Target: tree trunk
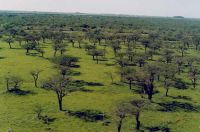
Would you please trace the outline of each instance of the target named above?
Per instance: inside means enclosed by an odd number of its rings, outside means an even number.
[[[6,80],[7,91],[9,91],[9,80]]]
[[[79,44],[79,48],[81,48],[80,42],[78,42]]]
[[[57,51],[56,49],[54,52],[54,57],[56,57]]]
[[[36,88],[38,88],[37,82],[38,78],[39,77],[34,77],[34,83]]]
[[[117,127],[118,131],[119,132],[121,132],[122,120],[121,118]]]
[[[97,55],[96,57],[97,65],[99,62],[98,56]]]
[[[129,80],[129,85],[130,91],[132,88],[132,82],[133,81]]]
[[[63,110],[62,107],[62,99],[59,99],[59,110],[62,111]]]
[[[196,79],[194,79],[193,82],[193,87],[195,90],[196,86]]]
[[[169,88],[166,88],[166,94],[165,94],[167,98],[168,96]]]
[[[149,87],[148,95],[148,99],[151,101],[152,100],[153,90],[154,87],[152,83],[151,83]]]
[[[57,95],[59,107],[59,110],[62,111],[63,110],[62,107],[62,99],[61,95],[57,92],[56,91]]]
[[[136,117],[136,129],[139,130],[140,128],[141,123],[140,122],[139,120],[140,114],[141,113],[137,112]]]
[[[9,48],[12,49],[11,43],[9,43]]]
[[[29,49],[26,49],[26,54],[30,53],[29,52]]]

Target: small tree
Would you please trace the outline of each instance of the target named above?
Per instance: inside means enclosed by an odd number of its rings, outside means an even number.
[[[183,45],[181,45],[180,44],[179,49],[181,53],[182,58],[183,57],[185,52],[186,52],[187,48]]]
[[[120,42],[121,41],[115,41],[115,42],[111,44],[112,48],[114,52],[115,57],[116,56],[118,51],[121,49]]]
[[[148,38],[144,38],[142,40],[141,38],[141,43],[144,47],[145,51],[146,54],[147,48],[149,48],[151,44],[151,42]]]
[[[24,43],[23,48],[26,49],[26,55],[28,55],[30,50],[33,50],[37,48],[37,44],[34,42],[29,42],[25,44]]]
[[[42,118],[42,115],[43,109],[41,105],[36,105],[34,109],[34,111],[37,115],[37,118],[40,119]]]
[[[11,45],[14,41],[14,39],[10,37],[8,38],[6,38],[5,41],[6,42],[9,44],[9,48],[12,49],[12,45]]]
[[[166,89],[165,96],[168,96],[169,88],[173,86],[174,86],[175,82],[171,79],[165,79],[164,84],[164,88]]]
[[[119,132],[121,132],[121,126],[122,128],[123,121],[125,118],[128,112],[127,107],[128,106],[124,106],[122,103],[121,105],[119,105],[115,111],[116,120],[117,130]]]
[[[81,42],[83,41],[84,37],[83,36],[79,36],[76,38],[79,46],[80,49],[81,47]]]
[[[196,67],[192,67],[189,72],[189,77],[192,83],[194,89],[195,87],[196,89],[197,81],[199,73],[198,69]]]
[[[177,65],[177,71],[179,75],[182,71],[182,69],[184,62],[182,58],[183,57],[176,57],[176,61],[175,61]]]
[[[20,89],[20,85],[21,85],[23,81],[20,77],[12,75],[7,75],[5,78],[7,91],[12,91],[10,92],[15,91],[19,89]]]
[[[66,49],[66,45],[62,42],[64,41],[58,40],[54,40],[53,46],[52,46],[54,50],[54,57],[56,57],[58,51],[60,51],[61,55],[66,51],[65,47]]]
[[[97,65],[99,62],[99,56],[103,56],[104,55],[104,51],[103,50],[99,50],[96,49],[88,51],[88,54],[92,56],[94,61],[96,58]]]
[[[38,83],[39,75],[42,71],[43,70],[33,70],[35,71],[31,71],[30,73],[34,80],[34,84],[36,88],[38,87]]]
[[[163,58],[162,56],[163,62],[168,64],[171,63],[171,62],[173,58],[173,54],[174,52],[170,49],[165,49],[163,52]]]
[[[131,108],[131,114],[135,116],[136,126],[134,127],[138,130],[140,130],[141,123],[140,120],[140,115],[143,110],[145,110],[148,103],[146,101],[142,100],[135,100],[131,101],[131,103],[133,108]]]
[[[45,57],[44,56],[45,51],[41,48],[37,48],[36,51],[41,54],[41,57]]]
[[[127,68],[125,77],[129,84],[129,89],[131,90],[132,89],[132,85],[133,81],[135,81],[136,80],[135,75],[136,72],[135,71],[133,68]]]

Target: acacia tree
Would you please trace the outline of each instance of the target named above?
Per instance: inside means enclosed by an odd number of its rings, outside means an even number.
[[[199,74],[199,72],[197,68],[193,66],[190,70],[189,73],[189,78],[191,81],[194,89],[195,88],[196,88],[198,76]]]
[[[79,48],[81,48],[81,42],[83,41],[84,37],[85,36],[79,36],[76,38],[79,45]]]
[[[43,88],[47,90],[51,90],[55,92],[57,96],[59,106],[59,110],[62,111],[63,109],[63,97],[64,97],[70,93],[76,91],[77,89],[77,87],[75,85],[74,86],[72,81],[71,78],[67,77],[63,78],[62,76],[56,76],[51,78],[43,84]]]
[[[200,35],[199,34],[194,36],[193,35],[193,39],[192,37],[193,41],[193,42],[195,46],[195,48],[197,51],[200,45]]]
[[[129,84],[129,88],[131,91],[132,87],[132,84],[135,79],[134,73],[135,74],[136,74],[135,71],[135,69],[131,68],[127,68],[127,71],[125,72],[127,72],[125,76],[125,77]]]
[[[137,54],[134,59],[137,64],[138,62],[139,67],[143,67],[145,64],[146,60],[146,56],[143,54]]]
[[[161,71],[162,71],[161,74],[163,76],[164,80],[163,79],[164,85],[164,89],[165,87],[166,91],[165,95],[168,96],[169,88],[175,84],[174,80],[175,78],[176,69],[174,65],[166,64],[167,65],[163,65]]]
[[[135,100],[131,101],[131,103],[133,108],[131,108],[131,114],[135,116],[135,119],[136,123],[135,128],[138,130],[140,130],[141,123],[140,119],[140,115],[142,111],[146,109],[147,103],[145,100]]]
[[[147,71],[146,69],[137,70],[135,75],[133,76],[135,76],[135,80],[134,81],[136,85],[140,86],[141,89],[142,87],[141,91],[143,94],[147,94],[149,100],[151,101],[154,93],[154,87],[155,87],[154,85],[156,73],[156,68],[155,70],[153,67],[151,71]]]
[[[142,39],[141,40],[141,44],[144,46],[145,52],[146,53],[148,47],[150,47],[151,43],[151,42],[148,38],[144,38]]]
[[[129,107],[125,106],[127,105],[121,104],[118,106],[117,107],[115,111],[116,121],[117,128],[117,132],[121,132],[121,128],[123,123],[123,121],[128,113],[128,109],[127,108]]]
[[[22,44],[23,39],[24,41],[23,37],[19,36],[18,36],[14,39],[17,41],[18,41],[20,47]]]
[[[97,64],[99,63],[99,56],[104,56],[104,51],[102,50],[92,49],[94,50],[89,50],[88,53],[90,55],[93,57],[93,60],[96,60]]]
[[[54,40],[53,46],[52,46],[54,50],[54,57],[56,57],[58,51],[60,51],[60,52],[62,56],[65,51],[66,51],[65,47],[66,49],[66,45],[62,42],[64,41],[60,40],[56,39],[58,40]]]
[[[117,126],[117,131],[119,132],[121,131],[122,123],[123,125],[123,120],[129,115],[134,115],[135,117],[136,125],[135,123],[135,128],[138,130],[140,130],[141,125],[140,116],[142,111],[149,109],[148,107],[147,109],[147,107],[149,103],[150,102],[148,102],[144,100],[133,100],[129,102],[123,102],[119,104],[121,105],[118,105],[116,110],[115,111],[116,120]]]
[[[37,44],[33,41],[31,42],[29,42],[23,45],[23,47],[26,51],[26,55],[28,55],[30,50],[38,49],[37,48]]]
[[[164,88],[166,89],[165,96],[168,96],[169,88],[173,86],[174,86],[175,82],[171,79],[165,79],[164,84]]]
[[[38,87],[38,83],[39,75],[42,71],[43,70],[33,70],[35,71],[31,71],[30,73],[34,80],[34,84],[36,88]]]
[[[68,40],[72,45],[73,48],[75,45],[74,46],[75,42],[75,38],[73,36],[69,35]]]
[[[11,91],[9,92],[15,91],[20,89],[20,85],[21,85],[23,81],[20,77],[12,75],[7,75],[5,78],[7,91]]]
[[[41,54],[41,57],[45,57],[44,56],[45,51],[41,48],[37,48],[36,51]]]
[[[179,75],[180,75],[180,74],[182,71],[183,66],[184,62],[182,57],[176,57],[176,60],[175,60],[177,67],[177,71]]]
[[[170,49],[164,49],[162,58],[163,62],[168,64],[171,63],[171,62],[173,58],[173,54],[174,52]]]
[[[185,52],[186,52],[187,48],[183,45],[181,45],[178,47],[181,53],[182,58],[183,57]]]
[[[5,41],[6,42],[9,44],[9,48],[12,49],[12,44],[14,41],[14,39],[10,37],[8,38],[6,38]]]
[[[111,46],[114,52],[115,57],[116,56],[118,51],[121,49],[120,42],[121,41],[115,41],[115,42],[111,44]]]

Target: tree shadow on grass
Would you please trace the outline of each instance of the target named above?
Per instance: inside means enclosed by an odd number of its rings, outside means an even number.
[[[48,125],[52,123],[57,119],[55,118],[50,117],[46,115],[45,116],[41,116],[39,120],[42,120],[44,124],[47,124]]]
[[[174,99],[181,99],[191,101],[193,99],[191,97],[178,95],[179,96],[174,97],[172,96],[168,96]]]
[[[109,66],[115,66],[117,64],[111,64],[107,63],[104,65]]]
[[[97,82],[87,82],[83,80],[77,80],[75,81],[76,85],[81,86],[104,86],[104,84]]]
[[[178,89],[188,89],[189,87],[187,86],[191,84],[185,82],[181,79],[176,79],[175,82],[174,87]]]
[[[0,57],[0,59],[5,59],[7,57]]]
[[[94,91],[94,90],[87,89],[83,88],[81,88],[80,91],[83,92],[90,93]]]
[[[12,89],[8,91],[7,92],[7,93],[11,93],[17,95],[23,96],[31,94],[36,94],[33,92],[28,90],[26,91],[27,90],[16,89]]]
[[[74,111],[68,111],[65,113],[71,116],[74,116],[83,120],[87,122],[94,122],[103,121],[108,119],[108,116],[103,113],[103,112],[95,110],[91,110],[87,109],[86,110]]]
[[[73,76],[80,76],[81,74],[81,72],[73,71],[71,71],[70,75]]]
[[[89,86],[104,86],[104,84],[96,82],[86,82],[86,85]]]
[[[160,103],[157,103],[163,108],[159,109],[159,111],[168,112],[175,112],[179,111],[190,112],[196,112],[200,109],[196,106],[191,105],[193,104],[180,102],[174,101],[170,102]]]
[[[144,127],[150,132],[170,132],[170,128],[161,126],[156,126],[152,127]]]

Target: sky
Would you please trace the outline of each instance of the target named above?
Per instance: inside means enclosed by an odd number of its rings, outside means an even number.
[[[30,11],[37,11],[58,12],[74,12],[89,13],[93,13],[116,14],[140,15],[151,16],[181,16],[193,18],[200,18],[200,0],[0,0],[0,10],[9,10]]]

